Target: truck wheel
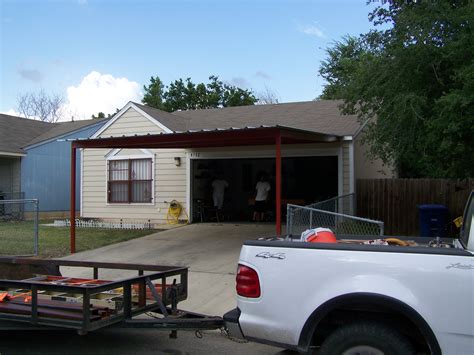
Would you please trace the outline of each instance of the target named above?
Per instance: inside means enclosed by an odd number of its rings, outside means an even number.
[[[413,347],[407,339],[401,334],[395,330],[383,324],[374,322],[360,322],[339,327],[326,338],[317,354],[324,355],[394,355],[416,354]]]

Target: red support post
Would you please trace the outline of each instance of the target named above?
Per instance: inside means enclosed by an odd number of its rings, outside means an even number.
[[[281,161],[282,163],[281,156],[281,133],[282,132],[278,131],[275,136],[276,154],[276,159],[275,163],[276,169],[276,180],[275,184],[276,196],[276,234],[281,236]]]
[[[71,164],[70,189],[71,187],[70,194],[70,250],[71,254],[75,254],[75,218],[76,210],[75,212],[76,198],[76,146],[75,148],[72,142],[71,151]]]

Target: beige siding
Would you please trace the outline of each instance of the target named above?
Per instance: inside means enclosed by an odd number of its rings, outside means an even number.
[[[115,220],[149,220],[153,223],[165,223],[168,205],[165,201],[177,200],[188,210],[186,205],[187,193],[187,168],[186,149],[149,149],[154,158],[154,195],[152,204],[107,204],[107,163],[106,156],[114,153],[113,149],[86,149],[83,153],[82,186],[82,204],[81,215],[85,217]],[[283,156],[294,156],[331,155],[338,154],[342,149],[342,179],[343,193],[349,193],[349,142],[339,143],[283,146]],[[102,133],[101,137],[141,134],[155,134],[163,132],[160,128],[134,110],[130,109]],[[222,157],[252,157],[261,156],[270,157],[275,155],[275,146],[249,146],[234,148],[213,148],[189,151],[191,158]],[[138,149],[125,149],[115,153],[119,156],[131,156],[142,155],[146,156],[146,152]],[[181,165],[177,168],[174,157],[181,157]]]
[[[395,178],[396,174],[393,167],[384,165],[380,159],[371,159],[367,156],[368,150],[368,146],[362,143],[363,138],[361,133],[357,138],[354,143],[355,176],[356,179],[372,179]]]
[[[149,220],[153,223],[165,223],[168,204],[164,201],[178,200],[187,211],[186,200],[186,154],[184,149],[164,149],[148,150],[154,155],[154,195],[152,204],[107,204],[107,161],[105,156],[113,151],[109,149],[86,149],[83,153],[84,157],[83,162],[82,210],[81,215],[85,217],[108,219],[139,220]],[[155,134],[163,132],[160,128],[132,109],[130,109],[102,133],[100,137],[140,134]],[[145,153],[137,149],[124,149],[116,154],[120,156],[141,155],[146,157]],[[181,166],[176,167],[174,157],[181,157]]]
[[[119,136],[126,135],[145,134],[149,133],[151,134],[155,134],[163,132],[158,126],[143,116],[132,108],[129,108],[123,115],[103,132],[99,135],[101,137]]]

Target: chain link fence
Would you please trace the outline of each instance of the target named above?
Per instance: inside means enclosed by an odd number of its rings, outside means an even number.
[[[36,199],[0,199],[0,256],[37,256],[39,250],[38,246],[39,210],[39,201]]]
[[[299,206],[289,204],[287,207],[287,235],[299,235],[306,230],[319,227],[331,229],[336,235],[358,235],[383,236],[384,232],[384,223],[380,221],[371,220],[341,213],[318,209],[307,206]]]
[[[356,216],[356,193],[351,193],[349,194],[343,195],[322,201],[311,204],[306,206],[311,208],[338,213],[341,213],[347,215]]]

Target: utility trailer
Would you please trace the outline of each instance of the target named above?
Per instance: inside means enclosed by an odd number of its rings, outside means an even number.
[[[3,270],[0,275],[0,329],[6,330],[23,329],[74,329],[81,335],[95,330],[112,327],[125,328],[150,328],[170,331],[170,337],[176,338],[178,330],[209,330],[223,328],[223,322],[221,317],[208,316],[178,309],[178,303],[186,299],[188,292],[188,267],[182,267],[136,264],[48,259],[0,258],[0,266]],[[90,268],[92,278],[88,279],[61,276],[60,267],[67,268]],[[112,281],[103,280],[98,277],[104,269],[120,270],[127,274],[136,273],[136,275]],[[153,317],[144,318],[145,313]]]

